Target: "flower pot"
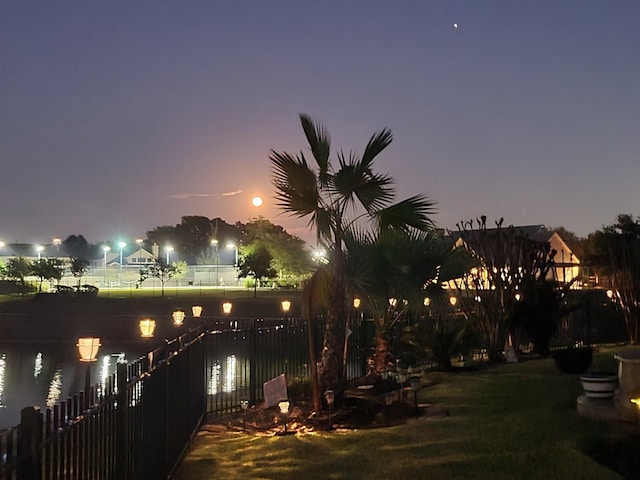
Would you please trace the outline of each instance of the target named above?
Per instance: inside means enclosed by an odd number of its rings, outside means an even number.
[[[612,398],[618,383],[618,378],[616,374],[614,374],[603,372],[592,372],[581,375],[580,379],[587,398],[601,399],[608,398]]]
[[[589,367],[591,365],[593,352],[591,347],[574,347],[558,350],[552,353],[557,367],[563,372],[571,374],[583,374]]]

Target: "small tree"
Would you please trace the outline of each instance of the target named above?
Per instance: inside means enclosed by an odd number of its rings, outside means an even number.
[[[83,258],[79,257],[70,257],[70,270],[73,277],[77,279],[77,285],[80,286],[82,277],[88,272],[89,266],[89,261]]]
[[[22,257],[13,257],[8,259],[5,265],[5,275],[8,280],[11,280],[19,284],[21,293],[26,292],[26,286],[25,277],[29,275],[31,271],[31,263],[26,259]]]
[[[182,261],[178,262],[174,262],[170,265],[165,262],[162,258],[158,258],[154,264],[147,269],[140,269],[140,284],[149,277],[154,277],[159,279],[161,283],[161,294],[164,298],[165,290],[165,283],[173,278],[181,278],[186,272],[186,263]]]
[[[40,259],[33,262],[31,266],[31,273],[39,278],[38,292],[42,292],[42,285],[44,280],[54,280],[58,283],[62,277],[63,268],[63,264],[61,260],[56,258],[47,258],[45,259]]]

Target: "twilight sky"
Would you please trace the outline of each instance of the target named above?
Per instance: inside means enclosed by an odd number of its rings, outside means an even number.
[[[269,151],[306,149],[297,114],[305,112],[329,128],[335,149],[361,152],[370,136],[385,126],[392,129],[395,140],[376,162],[377,170],[395,176],[399,199],[422,192],[438,203],[437,223],[444,228],[485,213],[490,219],[504,217],[506,223],[560,225],[583,236],[613,221],[619,212],[640,214],[640,1],[401,0],[324,0],[214,1],[114,0],[103,2],[4,0],[0,6],[0,239],[9,242],[50,242],[53,236],[83,235],[91,242],[138,238],[157,225],[175,225],[185,215],[220,217],[231,223],[262,215],[306,240],[314,239],[305,222],[284,216],[273,207]],[[266,198],[260,210],[249,204],[254,193]]]

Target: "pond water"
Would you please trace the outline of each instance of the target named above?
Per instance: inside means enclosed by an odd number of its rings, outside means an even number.
[[[117,361],[133,361],[144,353],[140,348],[113,344],[101,346],[97,362],[83,363],[78,361],[77,350],[74,342],[30,343],[0,343],[0,429],[15,426],[20,422],[20,412],[24,407],[37,405],[44,409],[66,399],[84,388],[86,369],[90,368],[91,382],[103,386],[107,376],[115,372]]]

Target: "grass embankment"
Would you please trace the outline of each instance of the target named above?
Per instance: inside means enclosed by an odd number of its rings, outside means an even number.
[[[442,382],[421,392],[420,401],[446,406],[451,415],[447,417],[386,428],[283,437],[257,437],[234,433],[199,435],[179,471],[178,480],[237,479],[389,479],[404,478],[437,480],[464,479],[561,479],[602,480],[623,478],[583,453],[581,449],[611,435],[637,428],[616,423],[603,423],[579,417],[576,412],[576,399],[581,393],[579,378],[559,372],[551,359],[539,359],[472,372],[442,375]],[[612,352],[608,350],[596,354],[594,368],[615,370]]]

